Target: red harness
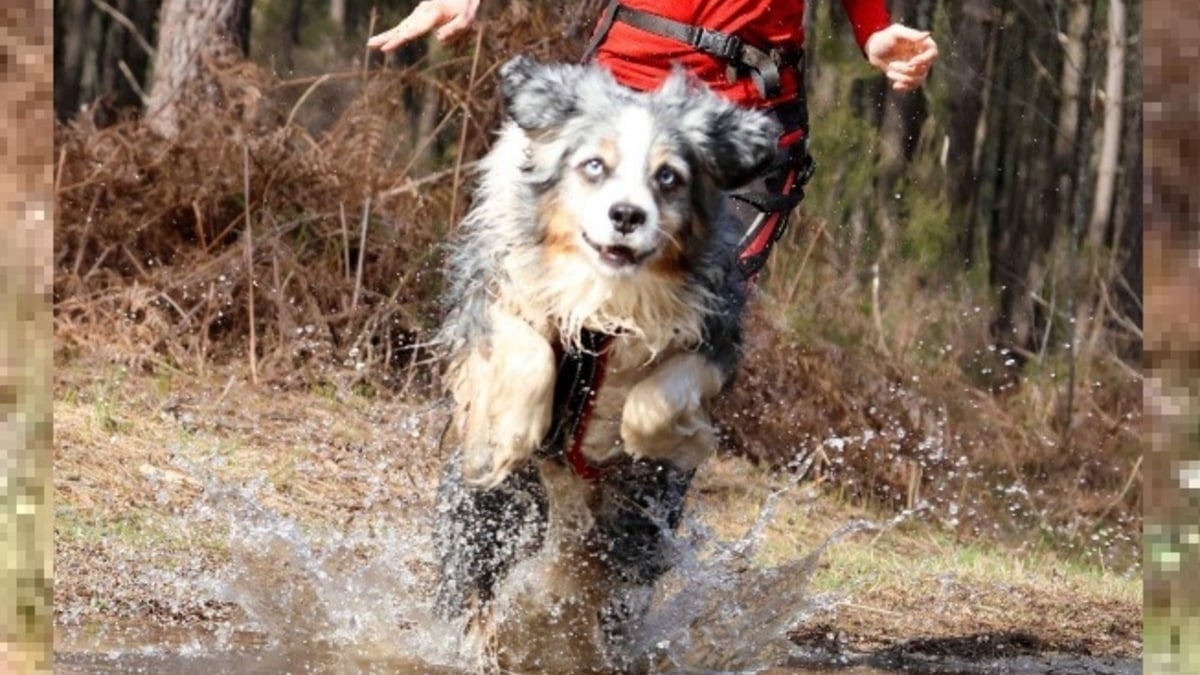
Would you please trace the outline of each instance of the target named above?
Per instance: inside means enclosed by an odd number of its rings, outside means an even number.
[[[542,446],[541,454],[559,458],[582,480],[595,481],[607,474],[614,466],[597,466],[588,461],[582,450],[596,400],[603,383],[614,336],[592,331],[584,330],[580,338],[580,344],[568,346],[555,343],[554,348],[558,369],[554,398],[554,416],[550,431]]]
[[[610,338],[595,356],[596,361],[594,373],[588,386],[588,392],[584,401],[565,456],[567,463],[576,475],[586,481],[596,481],[610,471],[611,467],[598,467],[589,462],[583,453],[583,444],[595,402],[604,381],[611,344]]]

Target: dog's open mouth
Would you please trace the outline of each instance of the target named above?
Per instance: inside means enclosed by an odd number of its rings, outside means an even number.
[[[614,268],[623,268],[637,265],[650,256],[654,251],[639,252],[629,246],[619,245],[601,245],[591,241],[585,234],[584,239],[597,253],[602,262]]]

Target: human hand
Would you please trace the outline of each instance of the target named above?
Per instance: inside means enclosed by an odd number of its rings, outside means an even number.
[[[393,28],[370,38],[367,43],[369,47],[390,52],[411,41],[426,34],[436,27],[435,37],[439,40],[447,40],[460,34],[473,24],[480,0],[423,0],[406,18]]]
[[[893,24],[869,36],[865,46],[866,56],[871,64],[884,73],[891,80],[893,89],[905,92],[914,90],[924,83],[931,67],[938,56],[938,47],[928,31],[919,31],[900,24]]]

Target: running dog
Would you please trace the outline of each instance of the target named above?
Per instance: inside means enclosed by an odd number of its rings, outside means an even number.
[[[731,378],[739,357],[746,282],[734,264],[744,225],[731,211],[724,192],[749,182],[776,158],[780,127],[766,115],[730,104],[678,71],[656,91],[642,94],[622,87],[599,67],[540,63],[518,56],[500,69],[500,90],[509,118],[483,161],[474,205],[452,239],[448,267],[447,316],[439,339],[448,354],[447,384],[455,406],[453,424],[459,449],[449,461],[438,495],[439,607],[448,617],[469,613],[496,660],[505,668],[566,672],[622,667],[621,641],[631,639],[639,613],[638,594],[671,566],[670,532],[679,522],[684,494],[694,469],[715,450],[716,436],[706,408]]]

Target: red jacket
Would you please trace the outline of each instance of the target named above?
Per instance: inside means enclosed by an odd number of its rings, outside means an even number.
[[[726,74],[726,64],[715,57],[694,50],[685,44],[640,30],[621,22],[615,22],[598,48],[593,59],[611,69],[618,81],[635,89],[646,90],[655,88],[669,73],[673,63],[679,63],[718,93],[743,105],[763,107],[794,97],[797,89],[797,78],[791,69],[784,68],[781,73],[781,96],[771,101],[763,100],[751,78],[745,77],[729,83]],[[694,0],[690,2],[666,2],[650,0],[620,0],[624,5],[681,22],[736,35],[745,42],[761,49],[781,48],[790,51],[802,47],[804,40],[804,0]],[[857,42],[862,48],[873,33],[889,25],[890,19],[884,0],[841,0],[853,26]]]

